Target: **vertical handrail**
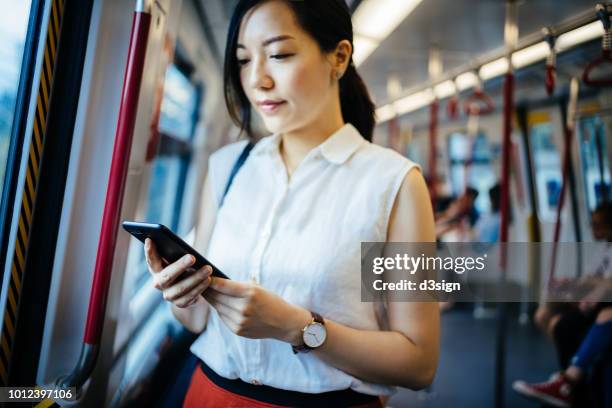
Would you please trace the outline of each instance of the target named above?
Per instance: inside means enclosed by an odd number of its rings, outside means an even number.
[[[516,0],[506,0],[506,14],[504,32],[505,45],[507,50],[508,70],[504,77],[503,94],[502,163],[500,209],[500,234],[499,239],[501,247],[500,251],[501,287],[505,286],[507,268],[508,230],[509,230],[510,210],[509,202],[510,198],[510,158],[513,112],[514,114],[514,91],[515,81],[511,56],[511,52],[515,49],[518,38],[518,26],[517,22],[518,14],[518,5]],[[495,378],[495,407],[500,408],[505,407],[505,384],[507,315],[507,305],[504,301],[498,304],[498,321],[496,333]]]
[[[429,140],[429,189],[430,197],[434,210],[436,209],[437,197],[437,139],[438,117],[438,112],[439,104],[437,99],[435,99],[430,106]]]
[[[69,375],[58,380],[58,385],[65,388],[83,385],[93,370],[98,354],[104,322],[114,254],[122,204],[129,165],[129,160],[135,125],[151,20],[150,8],[142,1],[138,1],[133,20],[116,133],[99,242],[82,348],[77,364]]]
[[[574,121],[579,90],[579,84],[577,78],[572,78],[570,89],[570,98],[567,110],[567,117],[564,129],[564,151],[562,165],[562,183],[557,205],[556,218],[552,247],[551,261],[548,278],[548,286],[550,287],[553,283],[553,279],[556,267],[556,263],[558,244],[560,237],[562,218],[561,216],[565,200],[565,195],[567,188],[570,168],[571,152],[571,146],[575,125]]]

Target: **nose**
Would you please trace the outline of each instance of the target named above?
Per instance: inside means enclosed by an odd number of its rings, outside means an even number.
[[[253,89],[270,89],[274,86],[274,82],[267,69],[264,58],[256,58],[251,65],[250,69],[248,73],[248,82],[249,86]]]

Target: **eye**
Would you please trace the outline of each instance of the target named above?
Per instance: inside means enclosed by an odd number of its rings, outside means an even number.
[[[270,56],[270,58],[280,60],[286,59],[296,54],[286,53],[284,54],[274,54]]]
[[[243,66],[247,64],[250,60],[246,58],[237,58],[237,62],[239,66]]]

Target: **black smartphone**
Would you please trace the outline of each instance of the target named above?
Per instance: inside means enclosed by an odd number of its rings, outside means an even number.
[[[125,230],[144,243],[146,238],[150,238],[154,243],[157,251],[161,258],[169,264],[175,262],[187,254],[194,256],[195,261],[191,268],[197,270],[208,264],[213,268],[212,276],[228,279],[229,278],[205,258],[168,228],[161,224],[146,223],[131,221],[125,221],[121,224]]]

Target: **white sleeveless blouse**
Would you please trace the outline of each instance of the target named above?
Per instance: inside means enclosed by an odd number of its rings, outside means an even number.
[[[361,330],[380,330],[373,303],[361,302],[360,249],[362,241],[385,242],[391,209],[398,191],[408,171],[419,166],[392,150],[367,142],[352,125],[346,124],[320,145],[310,151],[289,180],[279,152],[280,135],[268,136],[259,141],[238,173],[218,213],[208,250],[205,256],[233,280],[255,282],[291,303],[319,313],[326,319]],[[190,348],[192,352],[223,377],[300,392],[315,393],[351,388],[362,393],[377,395],[390,395],[396,390],[392,387],[365,382],[323,362],[313,353],[294,354],[289,344],[273,339],[247,339],[234,334],[211,307],[206,328]],[[241,141],[224,147],[210,156],[209,175],[217,201],[221,199],[231,168],[247,142]]]

